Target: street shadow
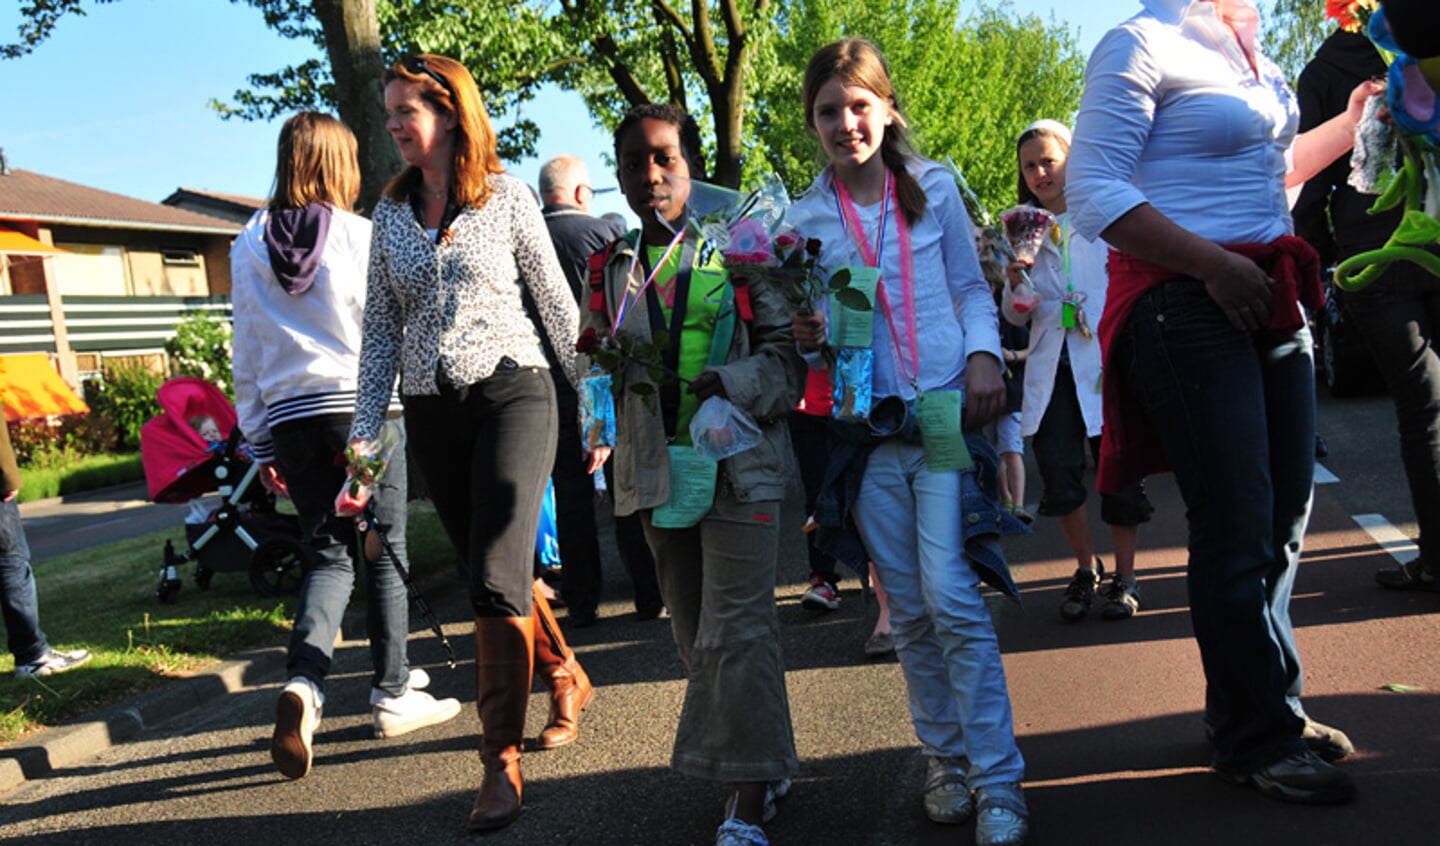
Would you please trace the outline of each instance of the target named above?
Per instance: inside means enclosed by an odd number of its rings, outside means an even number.
[[[1164,843],[1179,846],[1271,846],[1283,844],[1432,843],[1440,815],[1430,789],[1440,775],[1440,736],[1430,727],[1440,695],[1374,693],[1323,698],[1317,705],[1352,732],[1359,754],[1344,766],[1361,791],[1352,805],[1307,809],[1266,799],[1253,790],[1230,785],[1211,775],[1197,713],[1172,714],[1144,720],[1099,723],[1080,729],[1022,736],[1033,843],[1096,844]],[[427,791],[424,785],[342,781],[361,796],[334,793],[337,771],[319,772],[291,786],[253,766],[205,774],[179,772],[142,782],[5,807],[0,815],[9,820],[65,815],[74,822],[93,808],[95,823],[29,835],[30,846],[89,843],[146,844],[172,839],[218,846],[282,832],[287,841],[319,843],[474,843],[463,827],[474,789]],[[563,757],[527,755],[526,810],[513,825],[483,837],[490,844],[709,845],[721,816],[725,787],[677,775],[662,767],[623,767],[562,775]],[[971,826],[938,826],[925,819],[919,801],[925,764],[913,748],[885,748],[862,754],[804,761],[792,792],[767,830],[774,843],[948,845],[969,840]],[[257,807],[272,807],[277,796],[294,795],[294,809],[245,816],[164,818],[162,800],[248,793]],[[453,753],[454,741],[408,743],[403,754]],[[153,802],[157,818],[115,823],[115,818],[134,815]],[[353,762],[343,754],[325,758],[326,770]],[[370,748],[366,760],[388,750]]]

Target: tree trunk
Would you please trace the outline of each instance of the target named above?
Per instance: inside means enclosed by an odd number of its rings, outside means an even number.
[[[314,13],[321,24],[335,87],[335,99],[340,118],[351,128],[357,139],[362,185],[357,207],[367,211],[373,208],[386,182],[400,170],[402,164],[395,146],[385,127],[383,72],[385,67],[381,53],[375,0],[313,0]]]

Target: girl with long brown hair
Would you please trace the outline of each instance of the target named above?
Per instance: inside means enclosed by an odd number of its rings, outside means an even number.
[[[961,425],[978,428],[1004,410],[997,311],[976,255],[973,230],[953,178],[941,166],[915,155],[888,71],[879,50],[865,40],[849,39],[820,48],[806,68],[803,90],[806,121],[829,163],[793,211],[796,227],[823,243],[818,263],[832,271],[848,266],[853,277],[879,275],[873,312],[873,409],[866,420],[833,420],[832,441],[849,445],[833,453],[828,478],[842,481],[840,525],[821,530],[857,531],[887,593],[896,650],[906,679],[913,723],[929,762],[922,804],[932,821],[955,824],[967,821],[977,809],[977,842],[985,846],[1022,843],[1027,833],[1027,811],[1020,784],[1025,765],[1014,739],[1009,699],[996,636],[977,582],[984,579],[1015,597],[1015,586],[993,540],[1002,522],[994,490],[981,489],[978,479],[994,480],[994,451],[982,437],[966,438]],[[795,337],[813,367],[825,367],[825,307],[793,318]],[[974,470],[981,463],[991,463],[988,475]]]

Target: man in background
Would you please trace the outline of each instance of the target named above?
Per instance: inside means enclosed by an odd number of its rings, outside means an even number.
[[[552,476],[555,491],[558,535],[563,576],[561,593],[572,625],[584,627],[595,623],[602,590],[601,556],[593,508],[594,485],[586,470],[586,455],[578,432],[578,395],[558,368],[553,368],[560,416],[559,441]],[[561,266],[581,308],[585,309],[589,259],[623,234],[625,226],[590,215],[590,202],[594,193],[585,163],[574,155],[562,155],[545,162],[538,178],[542,212]],[[637,516],[615,519],[616,546],[634,587],[636,615],[640,620],[658,619],[664,612],[653,562]],[[573,343],[574,339],[554,339],[554,343]]]
[[[93,655],[87,650],[61,651],[52,648],[39,627],[37,593],[30,561],[30,553],[16,499],[22,483],[17,461],[0,406],[0,473],[3,498],[0,502],[0,601],[7,637],[7,645],[15,660],[15,677],[21,679],[63,673],[90,661]]]

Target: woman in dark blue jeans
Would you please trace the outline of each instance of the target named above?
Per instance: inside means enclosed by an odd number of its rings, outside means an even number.
[[[1258,13],[1247,0],[1143,0],[1144,11],[1104,35],[1091,57],[1068,170],[1067,195],[1075,229],[1086,238],[1102,237],[1113,246],[1107,307],[1099,329],[1104,355],[1104,427],[1098,487],[1113,492],[1147,474],[1173,469],[1188,511],[1190,557],[1187,576],[1192,621],[1207,680],[1205,713],[1217,775],[1282,800],[1305,803],[1344,803],[1356,794],[1350,777],[1330,764],[1353,750],[1343,733],[1308,719],[1299,701],[1302,675],[1288,608],[1311,502],[1315,421],[1312,352],[1300,302],[1318,303],[1318,261],[1309,246],[1292,235],[1285,193],[1349,148],[1368,88],[1357,89],[1345,114],[1297,137],[1298,108],[1282,73],[1258,51]]]
[[[334,498],[345,477],[335,458],[345,450],[353,409],[371,225],[350,210],[361,184],[354,136],[343,123],[327,115],[304,111],[287,120],[280,132],[274,198],[248,221],[231,250],[232,297],[235,329],[232,360],[240,428],[250,441],[268,487],[283,477],[296,509],[309,558],[287,656],[287,682],[279,698],[271,752],[278,771],[296,780],[309,772],[313,759],[313,736],[320,720],[336,637],[356,576],[355,521],[334,514]],[[374,670],[370,701],[376,737],[393,737],[454,718],[461,709],[456,699],[436,700],[422,690],[429,683],[425,671],[407,666],[408,595],[396,566],[382,558],[365,566],[368,633]],[[377,488],[373,504],[400,565],[409,568],[405,545],[407,494],[405,452],[402,442]]]

